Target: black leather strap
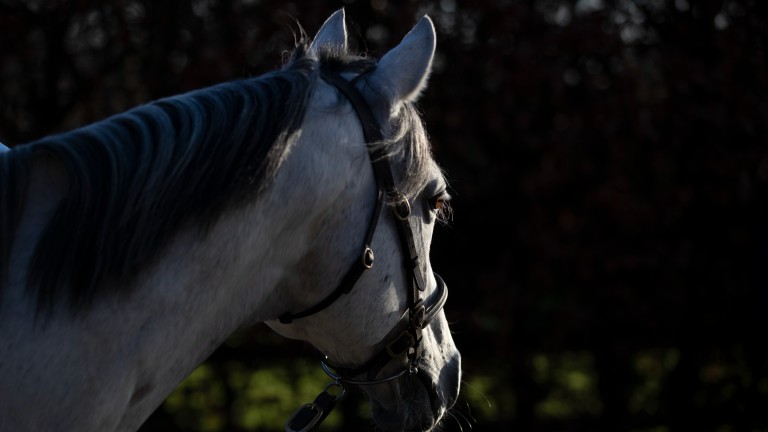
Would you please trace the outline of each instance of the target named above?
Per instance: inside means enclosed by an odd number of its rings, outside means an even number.
[[[328,416],[333,409],[335,405],[344,395],[345,391],[342,385],[337,383],[332,383],[323,390],[315,399],[312,403],[303,405],[289,418],[285,425],[286,432],[306,432],[315,431],[317,426]],[[336,386],[340,387],[340,394],[336,395],[332,394],[329,389]]]
[[[298,313],[291,313],[287,312],[279,317],[281,323],[288,324],[297,319],[312,315],[328,307],[342,295],[350,292],[364,272],[373,264],[373,253],[371,247],[372,240],[374,235],[385,197],[379,189],[374,212],[370,221],[361,254],[345,275],[338,287],[328,296],[313,306]],[[371,250],[370,260],[368,263],[366,255]]]
[[[321,69],[320,74],[321,78],[338,89],[348,100],[353,107],[361,123],[365,140],[368,144],[383,141],[383,133],[380,128],[370,107],[360,92],[355,88],[353,83],[345,79],[337,73]],[[382,160],[382,157],[376,157],[377,160]]]
[[[398,192],[388,159],[377,146],[370,146],[369,151],[377,187],[376,207],[370,222],[364,244],[364,251],[369,251],[379,216],[385,199],[391,203],[401,245],[405,254],[404,265],[408,278],[408,328],[386,344],[386,348],[373,357],[360,368],[347,369],[339,374],[333,371],[324,358],[321,363],[325,372],[335,380],[333,385],[338,385],[343,389],[342,383],[357,385],[374,385],[394,380],[406,375],[418,374],[429,390],[432,401],[437,397],[437,391],[426,375],[417,373],[421,354],[422,330],[444,305],[447,297],[447,289],[441,278],[435,273],[437,284],[436,301],[425,304],[420,295],[426,288],[424,269],[421,265],[410,220],[410,205],[406,198]],[[361,123],[365,140],[368,145],[383,141],[383,134],[369,105],[355,86],[337,73],[320,70],[321,78],[338,89],[348,100],[353,107]],[[311,404],[307,404],[294,414],[286,426],[286,432],[311,431],[322,421],[338,399],[333,398],[325,391]],[[330,295],[315,305],[301,312],[283,314],[279,320],[284,323],[289,323],[296,319],[308,316],[325,309],[343,294],[350,292],[359,278],[371,265],[366,265],[364,252],[363,259],[352,265],[340,284]],[[386,364],[394,358],[401,358],[406,355],[409,365],[398,373],[381,379],[375,379]],[[368,380],[353,380],[344,376],[353,376],[367,372]],[[372,264],[372,251],[370,256]]]
[[[381,371],[392,359],[406,357],[411,348],[416,349],[416,342],[411,334],[411,330],[401,332],[387,343],[385,347],[364,364],[354,368],[346,368],[330,365],[324,355],[320,360],[326,368],[330,368],[338,374],[336,378],[339,383],[354,385],[367,385],[380,383],[388,378],[376,378]],[[438,274],[434,273],[437,284],[435,292],[424,302],[425,306],[424,320],[421,324],[422,328],[429,324],[434,317],[443,307],[447,301],[448,291],[444,281]],[[356,377],[366,374],[366,379],[355,379],[346,377]]]
[[[394,178],[388,158],[381,152],[380,147],[373,146],[369,148],[370,159],[373,167],[377,190],[376,208],[370,221],[363,249],[363,258],[352,265],[337,288],[325,298],[310,308],[296,313],[287,312],[278,318],[283,323],[290,323],[295,320],[314,314],[328,307],[342,295],[351,291],[357,281],[370,266],[365,264],[365,255],[369,250],[385,198],[391,202],[399,238],[405,255],[404,266],[408,276],[409,288],[407,293],[409,313],[408,332],[412,339],[413,349],[408,349],[407,354],[414,370],[420,357],[419,347],[426,314],[421,294],[426,288],[425,279],[412,228],[410,224],[410,205],[406,198],[400,194],[396,187]],[[321,70],[320,74],[321,78],[338,89],[349,101],[360,121],[366,143],[370,144],[384,141],[383,133],[368,103],[352,82],[347,80],[337,73]]]
[[[368,103],[353,84],[336,73],[320,70],[321,78],[333,85],[347,98],[354,109],[361,123],[366,143],[375,143],[383,140],[383,134]],[[410,276],[419,290],[412,293],[410,300],[412,306],[419,301],[418,291],[424,291],[426,286],[420,267],[419,258],[409,220],[405,214],[397,218],[398,231],[402,244],[406,246],[408,259],[404,264]],[[391,168],[387,158],[382,155],[380,151],[373,149],[370,154],[376,179],[385,189],[389,199],[397,203],[407,200],[397,190]]]

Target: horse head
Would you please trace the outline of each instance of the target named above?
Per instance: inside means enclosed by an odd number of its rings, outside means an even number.
[[[283,336],[308,341],[324,355],[323,366],[339,386],[361,388],[372,402],[373,419],[381,430],[431,430],[457,400],[460,378],[460,358],[442,308],[448,291],[442,279],[432,271],[429,254],[434,227],[449,209],[446,180],[432,156],[422,122],[414,105],[427,83],[435,50],[436,36],[432,21],[425,15],[395,48],[376,61],[348,53],[344,11],[339,9],[323,25],[308,47],[308,56],[317,62],[317,78],[299,140],[314,141],[306,146],[323,147],[318,141],[330,139],[336,149],[319,156],[338,168],[330,171],[335,188],[322,192],[327,199],[340,202],[320,222],[313,242],[298,274],[286,279],[282,290],[295,300],[291,310],[267,324]],[[329,136],[328,129],[338,131]]]

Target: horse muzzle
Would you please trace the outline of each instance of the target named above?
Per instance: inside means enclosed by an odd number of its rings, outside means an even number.
[[[455,352],[448,362],[436,373],[428,370],[426,364],[418,373],[405,376],[384,386],[374,386],[362,389],[368,394],[371,401],[373,419],[377,427],[377,431],[388,432],[416,431],[420,432],[433,430],[443,418],[446,412],[452,408],[458,398],[461,372],[461,361],[459,353]]]

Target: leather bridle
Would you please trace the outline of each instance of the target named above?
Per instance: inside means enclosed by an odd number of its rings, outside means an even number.
[[[420,260],[427,258],[419,256],[410,220],[411,208],[408,199],[397,190],[389,160],[379,146],[369,146],[369,154],[377,187],[376,205],[364,241],[360,258],[355,261],[334,291],[315,305],[297,313],[285,313],[279,317],[280,323],[289,324],[295,320],[312,315],[328,307],[341,296],[350,292],[364,272],[374,266],[374,255],[371,245],[381,212],[386,200],[390,203],[405,258],[404,265],[409,283],[407,328],[386,344],[385,348],[360,367],[352,369],[331,366],[325,356],[321,359],[322,368],[334,381],[323,390],[313,403],[302,406],[285,424],[286,432],[301,432],[313,430],[330,412],[335,404],[345,394],[345,385],[360,386],[381,384],[406,376],[416,375],[425,380],[423,374],[419,375],[418,365],[423,355],[422,340],[422,331],[444,306],[447,298],[447,287],[440,276],[433,272],[437,285],[436,292],[426,301],[422,295],[428,285]],[[363,74],[350,82],[337,73],[320,69],[321,78],[338,89],[352,105],[361,123],[366,143],[370,144],[383,141],[383,135],[369,105],[353,83]],[[376,378],[384,366],[394,359],[407,359],[408,363],[403,370],[384,378]],[[437,396],[435,387],[427,382],[427,388],[433,401]],[[350,378],[367,374],[366,380]],[[335,393],[331,390],[334,386],[338,388]]]

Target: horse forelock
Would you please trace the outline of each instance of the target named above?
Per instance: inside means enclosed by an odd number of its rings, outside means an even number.
[[[125,281],[145,265],[183,224],[190,223],[203,229],[209,227],[223,211],[239,204],[267,188],[276,174],[293,134],[300,128],[311,90],[311,66],[299,48],[283,69],[257,77],[234,81],[158,100],[72,131],[43,138],[1,155],[0,209],[4,210],[0,220],[3,243],[0,247],[0,288],[7,268],[13,235],[24,201],[22,190],[28,182],[28,167],[35,154],[45,154],[62,166],[67,174],[69,186],[55,213],[40,233],[28,271],[28,288],[36,289],[39,308],[49,308],[53,299],[63,295],[79,310],[108,286],[125,286],[125,283],[104,284],[105,280]]]
[[[379,145],[386,147],[388,156],[396,161],[401,168],[402,176],[398,185],[398,191],[412,200],[426,185],[432,179],[434,163],[431,147],[423,121],[414,104],[410,102],[404,102],[390,123],[391,132],[389,138]]]

